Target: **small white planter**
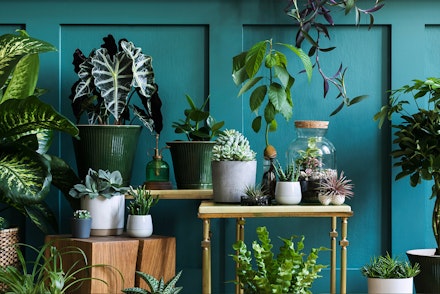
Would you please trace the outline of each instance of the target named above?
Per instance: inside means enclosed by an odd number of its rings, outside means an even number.
[[[289,205],[296,205],[300,203],[302,198],[300,182],[286,182],[280,181],[276,183],[275,192],[275,199],[278,204]]]
[[[128,215],[127,222],[127,234],[131,237],[143,238],[144,237],[149,237],[152,235],[153,231],[153,226],[152,219],[151,215]]]
[[[256,176],[257,161],[211,161],[212,171],[213,197],[215,202],[240,203],[241,197],[245,195],[245,188],[248,186],[255,186]]]
[[[368,293],[375,294],[383,293],[384,294],[407,294],[405,293],[413,294],[413,278],[412,278],[390,279],[372,278],[368,278]]]
[[[89,235],[96,236],[103,236],[118,235],[122,234],[124,226],[125,206],[125,195],[119,195],[108,199],[102,196],[92,199],[88,197],[81,198],[81,209],[89,210],[92,217],[91,231]]]

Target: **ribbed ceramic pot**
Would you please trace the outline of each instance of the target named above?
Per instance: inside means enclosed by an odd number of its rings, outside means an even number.
[[[172,141],[166,143],[170,148],[174,173],[176,184],[178,189],[212,189],[212,175],[211,164],[212,150],[215,143],[214,141]]]
[[[414,281],[415,287],[417,293],[440,293],[440,256],[435,254],[435,249],[414,249],[406,252],[406,253],[411,264],[419,263],[421,271],[418,275],[414,277]]]
[[[78,125],[80,140],[74,138],[73,140],[79,178],[84,178],[87,174],[90,167],[96,171],[100,169],[111,171],[120,170],[123,180],[123,186],[128,186],[130,183],[133,165],[141,129],[141,125]]]
[[[114,196],[108,199],[102,196],[98,196],[97,198],[91,199],[88,196],[81,198],[81,209],[89,210],[92,218],[91,230],[90,235],[95,236],[102,236],[121,235],[124,228],[125,206],[125,195],[117,195],[119,196]]]

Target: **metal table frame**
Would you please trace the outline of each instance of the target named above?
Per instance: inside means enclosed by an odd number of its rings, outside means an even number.
[[[236,218],[236,240],[244,240],[244,234],[245,218],[278,217],[320,217],[331,218],[331,222],[330,241],[331,245],[330,278],[330,293],[336,293],[336,276],[337,240],[338,236],[337,227],[337,218],[341,218],[341,236],[339,243],[341,248],[340,281],[340,293],[346,293],[346,288],[347,278],[346,274],[347,266],[347,248],[350,242],[347,240],[348,220],[353,214],[350,206],[346,205],[334,206],[312,205],[285,205],[263,206],[242,206],[238,204],[222,204],[211,201],[203,201],[199,207],[198,216],[203,222],[203,238],[201,243],[202,251],[202,294],[211,294],[211,257],[210,220],[218,218]],[[241,293],[238,284],[235,289],[237,294]]]

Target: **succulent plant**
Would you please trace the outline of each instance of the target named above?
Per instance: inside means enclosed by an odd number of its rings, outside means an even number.
[[[158,280],[154,277],[150,275],[140,271],[136,271],[136,275],[138,275],[141,279],[145,281],[151,290],[151,291],[137,287],[123,289],[122,292],[128,294],[176,294],[180,292],[184,288],[175,286],[183,271],[179,271],[172,279],[165,283],[163,279]]]
[[[256,154],[250,147],[248,139],[241,133],[234,129],[228,129],[221,132],[217,138],[213,147],[212,154],[212,161],[250,161],[255,160]]]
[[[278,160],[275,160],[272,164],[274,168],[276,174],[279,180],[279,181],[290,182],[298,181],[299,176],[300,172],[298,168],[297,169],[293,163],[288,164],[285,169],[283,167]]]
[[[120,171],[114,171],[112,172],[99,169],[97,173],[94,169],[89,169],[88,174],[86,175],[84,183],[75,184],[69,191],[69,195],[75,198],[80,198],[88,196],[93,199],[99,196],[102,196],[108,199],[114,196],[120,195],[128,191],[128,187],[122,187],[123,180]]]
[[[129,204],[127,208],[130,215],[148,215],[150,208],[154,206],[159,200],[158,196],[154,198],[151,194],[149,190],[144,187],[139,187],[134,189],[131,185],[128,194],[133,196],[133,200]]]
[[[77,210],[75,211],[74,211],[73,215],[75,219],[90,219],[91,217],[91,215],[89,211],[87,210]]]
[[[320,181],[320,193],[327,196],[343,195],[347,198],[351,198],[354,194],[352,190],[354,186],[351,182],[351,179],[349,179],[345,176],[342,170],[338,178],[337,170],[328,170],[325,177]]]

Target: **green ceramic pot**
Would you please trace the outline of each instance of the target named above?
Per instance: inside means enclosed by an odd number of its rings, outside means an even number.
[[[78,125],[80,140],[74,139],[73,140],[78,172],[79,178],[84,179],[90,167],[95,170],[102,169],[112,171],[119,170],[123,178],[123,185],[126,186],[130,185],[132,170],[141,129],[141,125]]]
[[[212,141],[173,141],[166,144],[171,147],[170,148],[172,159],[173,167],[176,183],[178,189],[212,189],[212,176],[211,165],[212,149],[215,143]]]

